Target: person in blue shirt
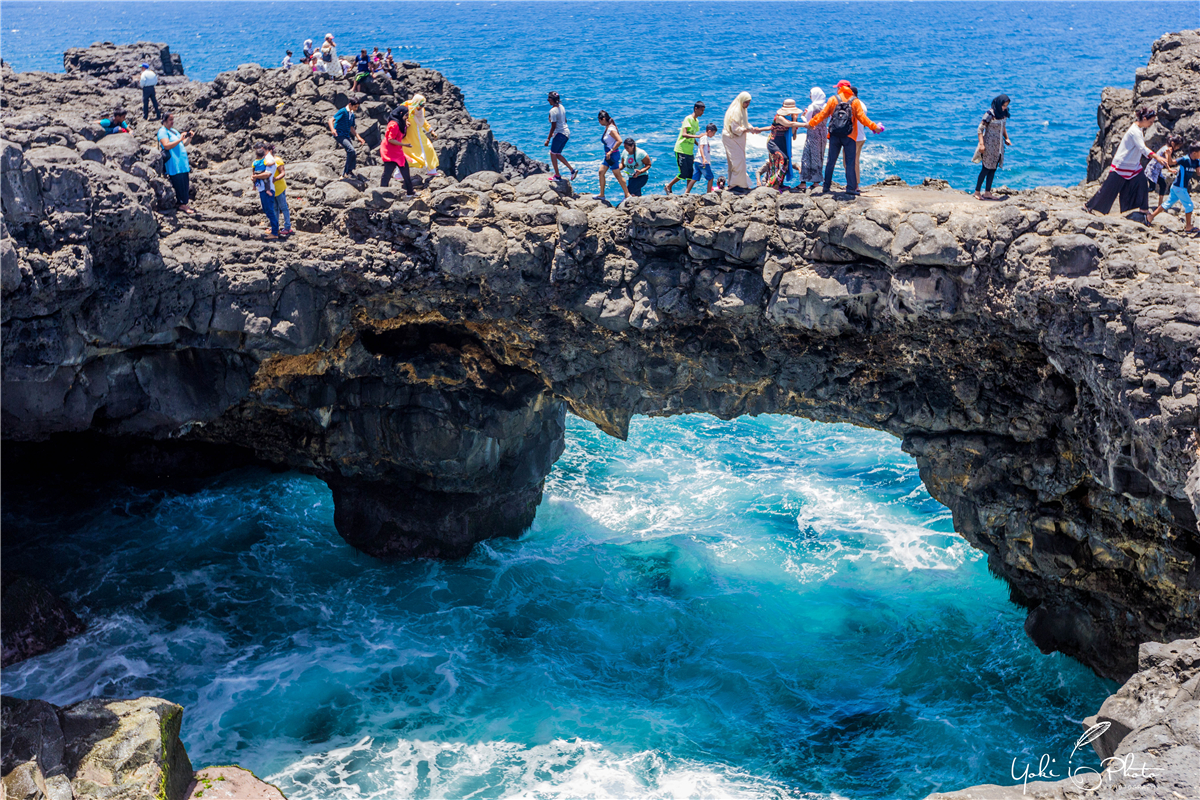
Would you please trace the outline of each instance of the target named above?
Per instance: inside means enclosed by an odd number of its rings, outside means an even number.
[[[361,83],[369,78],[371,73],[371,60],[366,49],[362,48],[360,53],[355,59],[355,76],[353,80],[352,91],[359,92]]]
[[[127,111],[121,107],[114,110],[110,116],[97,121],[97,124],[103,129],[103,135],[118,133],[129,133],[129,128],[126,120],[127,116]]]
[[[276,166],[273,158],[268,159],[268,149],[266,143],[260,142],[255,145],[255,158],[252,168],[252,178],[255,189],[259,195],[262,208],[270,223],[271,233],[265,239],[274,241],[280,239],[278,214],[276,209],[274,185],[275,181]]]
[[[1175,165],[1179,168],[1170,189],[1170,193],[1166,204],[1149,215],[1151,222],[1157,214],[1170,209],[1178,202],[1181,206],[1185,215],[1184,219],[1185,225],[1184,232],[1190,234],[1200,233],[1200,229],[1193,226],[1192,221],[1194,205],[1188,189],[1190,180],[1200,171],[1200,140],[1192,143],[1188,146],[1188,156],[1181,156],[1175,160]]]
[[[338,111],[328,121],[329,128],[338,145],[346,150],[346,159],[342,178],[355,178],[356,159],[355,140],[365,146],[365,140],[357,133],[355,125],[355,113],[359,107],[360,102],[358,97],[350,97],[347,102],[346,106]]]
[[[194,131],[181,132],[174,128],[175,121],[173,113],[168,112],[164,117],[156,136],[162,151],[164,170],[176,193],[179,210],[189,214],[194,213],[189,204],[190,196],[190,168],[185,143],[190,143],[194,136]]]

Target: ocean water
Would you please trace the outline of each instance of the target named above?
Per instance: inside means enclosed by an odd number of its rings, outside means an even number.
[[[65,703],[96,695],[158,694],[186,705],[183,738],[196,765],[238,762],[278,783],[291,798],[512,797],[910,798],[976,783],[1005,783],[1039,757],[1068,758],[1082,719],[1115,687],[1068,658],[1041,655],[1022,633],[1023,616],[978,553],[953,534],[948,511],[925,493],[913,462],[883,433],[775,417],[723,421],[699,416],[634,420],[628,442],[613,441],[575,417],[533,529],[520,539],[484,543],[464,562],[385,564],[356,553],[335,533],[328,489],[310,477],[241,469],[190,492],[146,491],[113,484],[72,487],[69,505],[57,487],[4,489],[3,566],[37,576],[78,605],[91,630],[62,648],[3,671],[0,691]],[[574,131],[567,154],[590,173],[600,160],[594,111],[603,106],[658,160],[669,161],[676,124],[700,96],[716,121],[738,90],[753,91],[752,120],[764,121],[780,101],[847,77],[858,84],[874,118],[889,126],[863,153],[867,177],[941,178],[972,187],[974,126],[994,93],[1013,97],[1012,147],[1000,179],[1013,187],[1081,181],[1101,86],[1129,84],[1157,35],[1198,24],[1196,3],[556,3],[62,3],[5,1],[0,53],[18,69],[61,69],[61,50],[101,40],[169,42],[194,77],[205,78],[244,62],[277,63],[284,50],[333,30],[342,47],[379,44],[446,73],[500,136],[543,156],[546,90],[563,93]]]
[[[186,705],[183,738],[195,765],[238,762],[278,784],[292,800],[342,798],[919,798],[932,791],[984,782],[1011,783],[1011,766],[1069,756],[1083,718],[1115,687],[1062,655],[1042,656],[1022,633],[1022,616],[980,555],[953,533],[948,511],[926,494],[913,463],[887,434],[774,416],[727,421],[696,415],[665,420],[635,419],[624,444],[570,416],[567,449],[551,476],[534,528],[521,539],[483,543],[464,562],[381,563],[354,552],[333,530],[331,495],[320,481],[299,474],[243,470],[221,476],[191,494],[89,486],[69,510],[54,493],[10,492],[3,500],[4,566],[40,576],[82,608],[91,630],[61,648],[3,671],[3,693],[67,703],[94,695],[161,695]]]
[[[813,85],[831,93],[839,78],[853,81],[873,120],[887,125],[885,134],[869,137],[861,159],[867,182],[895,174],[913,183],[932,176],[972,190],[979,166],[971,164],[979,120],[996,94],[1012,97],[1011,147],[997,181],[1015,188],[1080,182],[1086,176],[1086,154],[1096,132],[1095,111],[1103,86],[1132,87],[1134,71],[1147,62],[1152,42],[1165,32],[1200,26],[1195,0],[1176,2],[864,2],[284,2],[33,2],[5,0],[0,55],[17,69],[62,70],[62,50],[99,41],[161,40],[181,54],[187,74],[204,80],[248,61],[277,66],[288,48],[300,54],[304,40],[333,32],[343,53],[365,46],[392,47],[396,56],[439,69],[463,90],[471,113],[488,119],[495,133],[546,161],[547,91],[557,90],[568,110],[571,139],[565,154],[584,173],[576,189],[594,192],[601,151],[596,111],[609,110],[625,136],[634,136],[655,162],[647,190],[655,192],[676,172],[672,152],[679,124],[697,98],[707,102],[706,122],[721,123],[725,110],[742,89],[752,92],[751,122],[768,126],[773,112],[789,96],[804,108]],[[757,135],[748,148],[752,170],[766,159],[766,136]],[[717,168],[725,166],[717,136]]]

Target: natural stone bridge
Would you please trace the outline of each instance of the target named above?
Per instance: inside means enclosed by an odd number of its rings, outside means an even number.
[[[103,84],[77,68],[64,76],[4,75],[3,434],[14,452],[78,448],[85,430],[109,437],[105,449],[128,453],[167,440],[172,458],[194,444],[220,444],[227,459],[261,460],[317,474],[332,488],[337,529],[352,544],[379,557],[460,556],[483,537],[519,534],[533,519],[545,478],[561,451],[567,409],[622,437],[633,415],[782,413],[887,430],[915,457],[929,493],[952,509],[955,529],[980,550],[1030,613],[1025,629],[1044,650],[1064,650],[1114,678],[1134,672],[1137,643],[1200,633],[1200,465],[1197,454],[1197,377],[1200,373],[1200,242],[1170,230],[1082,214],[1079,190],[1042,189],[986,205],[944,188],[880,184],[858,199],[772,193],[641,198],[613,208],[554,189],[526,159],[499,151],[484,123],[468,118],[456,90],[431,71],[411,69],[404,86],[378,85],[364,112],[377,120],[404,93],[423,88],[457,155],[446,160],[462,179],[437,178],[415,199],[332,180],[339,153],[319,130],[342,84],[315,85],[302,73],[244,67],[207,85],[169,77],[162,91],[171,107],[208,109],[194,120],[198,217],[162,213],[171,194],[152,167],[152,130],[91,142],[85,120],[133,90]],[[243,152],[260,136],[279,142],[300,234],[283,243],[262,242]]]

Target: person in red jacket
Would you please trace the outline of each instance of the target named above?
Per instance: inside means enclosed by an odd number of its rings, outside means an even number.
[[[858,126],[863,125],[875,133],[882,133],[885,129],[883,125],[874,123],[866,115],[861,102],[855,96],[849,81],[843,80],[837,84],[837,94],[826,103],[825,107],[807,123],[810,129],[829,119],[829,150],[822,187],[825,193],[830,193],[834,170],[840,152],[844,152],[843,162],[846,175],[846,193],[858,194],[858,177],[856,167],[856,136],[859,130]]]

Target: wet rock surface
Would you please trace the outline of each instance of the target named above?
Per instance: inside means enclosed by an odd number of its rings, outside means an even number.
[[[152,131],[136,129],[133,148],[73,160],[83,138],[53,117],[28,76],[4,74],[3,427],[5,439],[35,442],[73,432],[243,446],[257,458],[320,475],[334,490],[338,531],[365,552],[388,557],[463,555],[480,538],[518,533],[531,520],[545,476],[562,450],[565,408],[622,437],[632,415],[784,413],[887,430],[902,439],[933,496],[951,508],[957,529],[1030,610],[1026,630],[1042,649],[1065,651],[1113,678],[1135,671],[1137,643],[1194,636],[1200,619],[1200,467],[1197,460],[1197,376],[1200,372],[1200,242],[1182,235],[1173,217],[1154,227],[1081,213],[1082,189],[1018,191],[1002,203],[979,203],[963,193],[890,181],[858,198],[771,193],[632,198],[615,208],[575,196],[569,184],[513,173],[462,108],[461,94],[434,72],[414,68],[363,106],[360,131],[382,118],[393,99],[419,88],[428,96],[440,146],[457,137],[453,175],[432,179],[414,199],[377,186],[380,167],[367,165],[362,186],[334,181],[343,157],[321,128],[344,84],[314,84],[302,72],[240,68],[208,84],[186,83],[173,98],[201,127],[192,161],[200,215],[175,215],[166,185],[153,171]],[[264,243],[257,199],[249,189],[250,141],[276,140],[286,162],[296,237]],[[67,108],[104,108],[121,94],[66,75],[49,80]],[[463,157],[468,138],[482,157]]]
[[[0,576],[2,591],[0,598],[0,639],[2,646],[0,665],[4,667],[54,649],[85,630],[85,625],[66,602],[52,593],[36,579],[5,570]]]
[[[1060,781],[1033,781],[1013,786],[989,785],[930,795],[929,800],[1077,800],[1092,798],[1103,800],[1175,800],[1194,797],[1200,792],[1200,655],[1200,638],[1166,643],[1145,643],[1139,649],[1138,672],[1104,702],[1097,714],[1084,720],[1081,730],[1102,762],[1102,770],[1083,769]],[[1058,765],[1071,760],[1060,756],[1051,768],[1061,775],[1067,769]],[[1023,766],[1018,766],[1017,773],[1023,774]]]

